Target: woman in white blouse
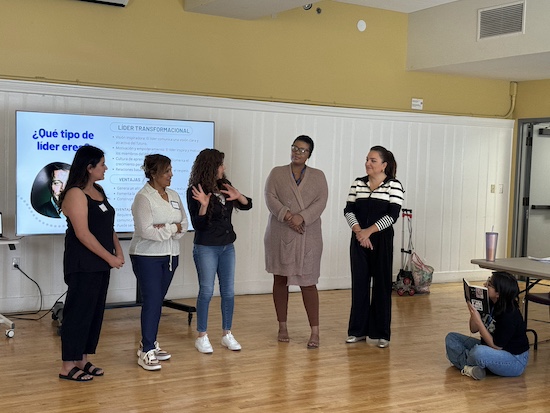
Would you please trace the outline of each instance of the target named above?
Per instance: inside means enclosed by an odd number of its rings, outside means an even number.
[[[187,218],[179,195],[168,187],[173,176],[170,158],[160,154],[146,155],[142,168],[148,181],[136,195],[132,207],[132,213],[134,220],[134,232],[129,251],[133,269],[138,281],[142,300],[141,323],[142,340],[137,352],[139,365],[146,370],[159,370],[161,366],[160,361],[169,359],[172,355],[160,348],[157,336],[163,301],[178,265],[180,247],[179,241],[188,227]]]

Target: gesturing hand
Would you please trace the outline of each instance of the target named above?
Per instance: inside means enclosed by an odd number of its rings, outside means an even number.
[[[202,206],[207,207],[210,201],[211,193],[207,194],[205,194],[202,188],[201,184],[198,184],[198,190],[196,186],[192,186],[192,198],[198,201]]]
[[[231,201],[236,200],[240,198],[241,194],[238,190],[229,184],[225,183],[223,184],[225,188],[225,190],[219,190],[222,194],[226,195],[226,200]]]

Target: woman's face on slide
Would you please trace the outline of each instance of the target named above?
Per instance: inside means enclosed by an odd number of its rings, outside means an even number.
[[[58,199],[66,184],[68,179],[69,171],[60,169],[61,170],[55,170],[52,177],[51,188],[52,193],[56,200]]]

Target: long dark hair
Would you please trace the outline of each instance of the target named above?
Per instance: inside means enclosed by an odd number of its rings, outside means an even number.
[[[381,146],[377,145],[372,147],[369,151],[376,151],[381,156],[382,162],[386,162],[387,164],[385,169],[385,173],[388,178],[394,179],[396,178],[397,164],[394,157],[393,153],[385,148]]]
[[[214,193],[219,191],[221,184],[217,178],[218,169],[224,162],[224,153],[219,151],[216,149],[204,149],[199,153],[194,162],[191,171],[189,181],[189,187],[201,185],[205,194]],[[220,181],[228,183],[225,173]]]
[[[76,153],[70,169],[69,176],[65,189],[62,192],[60,196],[60,206],[61,206],[68,190],[74,187],[82,189],[86,186],[89,180],[88,166],[95,168],[104,156],[104,152],[99,148],[89,145],[84,145],[78,149]],[[104,192],[100,185],[94,183],[94,187],[100,191],[105,196]]]
[[[520,292],[517,280],[514,276],[506,272],[493,272],[491,278],[491,282],[495,290],[499,295],[499,296],[494,306],[494,315],[498,315],[509,311],[514,308],[519,308],[519,299],[518,297]]]

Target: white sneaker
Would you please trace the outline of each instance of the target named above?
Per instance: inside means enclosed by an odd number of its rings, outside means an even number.
[[[377,346],[380,348],[385,348],[389,346],[389,340],[383,339],[379,339],[378,342]]]
[[[367,337],[365,336],[348,336],[346,339],[346,343],[354,343],[362,341],[365,341]]]
[[[150,371],[159,370],[161,369],[161,365],[158,359],[156,358],[154,348],[146,353],[142,353],[142,354],[143,355],[138,358],[138,365],[142,367],[144,369]]]
[[[206,333],[204,336],[200,337],[197,338],[195,342],[195,346],[198,351],[205,354],[213,353],[213,349]]]
[[[227,334],[222,337],[221,341],[221,345],[228,348],[230,350],[236,351],[241,350],[241,346],[234,337],[230,331]]]
[[[461,370],[462,375],[468,376],[476,380],[480,380],[484,379],[486,375],[486,371],[485,369],[478,366],[463,366],[465,367]]]
[[[159,344],[156,340],[154,344],[155,346],[155,350],[154,348],[156,358],[160,361],[163,361],[168,360],[171,358],[171,354],[161,349]],[[140,346],[137,352],[137,356],[142,358],[143,354],[143,346],[141,342],[140,341]]]

